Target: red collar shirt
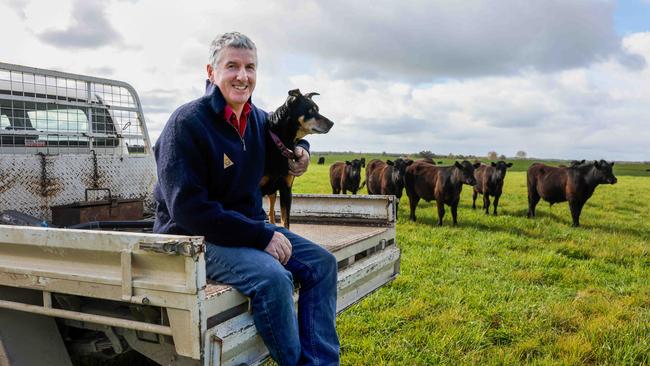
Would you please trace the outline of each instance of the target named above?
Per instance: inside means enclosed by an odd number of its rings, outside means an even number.
[[[233,110],[229,105],[226,105],[224,109],[224,116],[225,120],[235,127],[239,134],[242,139],[246,129],[248,117],[250,113],[251,109],[250,103],[246,103],[243,108],[239,121],[236,115]]]

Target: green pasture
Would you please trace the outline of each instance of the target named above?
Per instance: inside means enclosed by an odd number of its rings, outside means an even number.
[[[397,279],[340,315],[337,323],[341,340],[343,365],[371,365],[500,364],[574,364],[646,365],[650,363],[650,175],[647,164],[616,164],[614,171],[618,178],[617,185],[599,186],[583,210],[580,228],[572,228],[567,203],[550,206],[542,201],[537,207],[538,218],[531,220],[526,218],[527,205],[525,169],[532,161],[513,160],[515,168],[507,174],[497,217],[485,215],[481,209],[471,210],[471,188],[464,186],[458,213],[459,225],[452,228],[449,207],[442,227],[436,226],[435,202],[419,202],[417,223],[408,221],[408,199],[405,194],[399,207],[397,229],[397,242],[402,251],[401,273]],[[315,164],[319,154],[315,153],[308,172],[293,183],[295,193],[331,193],[328,175],[329,165],[334,161],[355,158],[363,155],[326,155],[326,165]],[[366,159],[388,157],[366,155]],[[450,159],[434,159],[450,163]]]
[[[364,153],[352,154],[326,153],[312,152],[311,160],[313,164],[309,166],[311,170],[313,166],[315,166],[319,156],[325,157],[327,168],[332,163],[336,161],[342,161],[365,157],[367,162],[373,159],[387,160],[388,159],[395,159],[399,157],[408,157],[412,159],[419,159],[418,155],[382,154],[370,154]],[[619,163],[615,164],[615,173],[620,175],[643,176],[650,177],[650,162],[640,163]],[[535,162],[539,162],[555,166],[562,164],[569,164],[571,161],[553,161],[533,159],[506,159],[505,161],[513,163],[513,167],[508,171],[520,171],[525,172],[530,165]],[[449,165],[454,163],[454,161],[461,161],[464,159],[434,158],[434,162],[442,162],[442,165]],[[478,160],[489,164],[490,160],[483,158]],[[467,159],[473,162],[475,159]]]

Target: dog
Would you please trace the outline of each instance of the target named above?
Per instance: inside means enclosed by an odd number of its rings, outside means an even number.
[[[267,117],[268,128],[266,139],[266,154],[264,175],[260,183],[261,194],[269,197],[269,222],[275,224],[275,209],[276,193],[280,191],[280,206],[282,225],[289,230],[290,224],[290,214],[292,195],[291,191],[293,183],[295,177],[289,173],[289,159],[296,159],[293,152],[297,141],[310,134],[325,134],[332,128],[333,122],[320,114],[318,105],[312,100],[312,96],[320,94],[314,92],[303,95],[299,89],[289,90],[285,103]]]

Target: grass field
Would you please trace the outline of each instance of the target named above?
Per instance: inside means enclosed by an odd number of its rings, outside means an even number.
[[[415,223],[408,221],[408,199],[404,193],[398,215],[397,242],[402,251],[401,274],[396,280],[340,315],[337,324],[341,340],[343,365],[522,364],[575,364],[650,365],[650,173],[647,164],[617,164],[614,169],[619,184],[599,186],[583,210],[580,228],[572,228],[567,203],[550,206],[542,201],[537,207],[538,218],[530,220],[525,217],[527,208],[525,168],[533,161],[515,161],[515,166],[507,175],[497,217],[487,216],[479,209],[471,210],[471,188],[464,186],[458,213],[459,225],[452,228],[449,207],[442,227],[436,227],[435,203],[420,202]],[[294,185],[295,193],[331,193],[328,175],[329,165],[336,160],[351,159],[355,156],[328,155],[325,166],[315,164],[318,154],[313,154],[313,161],[306,175],[297,179]]]

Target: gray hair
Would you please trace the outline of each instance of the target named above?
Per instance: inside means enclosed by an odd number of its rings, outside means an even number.
[[[219,58],[219,54],[223,48],[228,47],[243,49],[248,49],[254,51],[257,60],[257,56],[256,47],[252,40],[245,35],[238,32],[229,32],[216,36],[210,45],[209,58],[209,63],[215,69]]]

